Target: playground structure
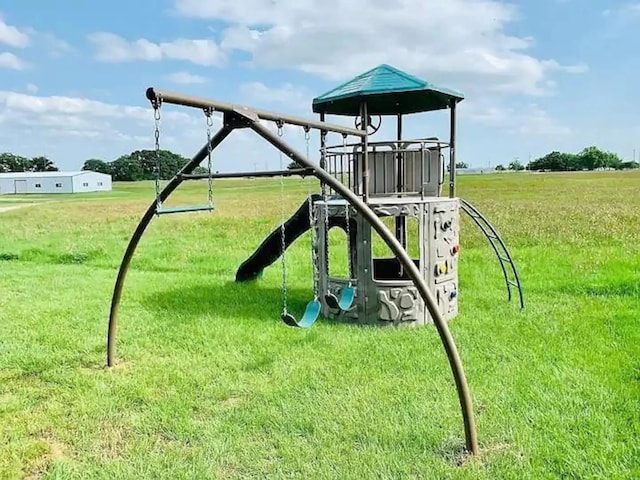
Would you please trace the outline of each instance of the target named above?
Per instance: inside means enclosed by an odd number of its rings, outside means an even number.
[[[513,287],[518,290],[521,309],[524,305],[520,280],[509,251],[496,230],[479,211],[468,202],[456,196],[455,173],[456,105],[465,98],[459,93],[435,86],[387,65],[382,65],[366,72],[313,100],[313,111],[321,117],[316,121],[149,88],[145,94],[152,105],[156,122],[155,147],[159,152],[161,106],[166,103],[202,109],[207,120],[207,143],[162,189],[156,179],[156,198],[144,214],[128,245],[119,270],[112,298],[108,333],[107,364],[113,366],[118,309],[125,277],[139,240],[154,216],[175,213],[213,210],[212,182],[217,178],[315,176],[320,182],[320,194],[312,194],[287,221],[282,211],[282,222],[237,270],[236,282],[257,279],[264,269],[281,257],[283,281],[283,322],[294,327],[310,327],[320,315],[345,321],[382,326],[420,326],[434,324],[442,341],[455,380],[462,412],[467,450],[476,455],[478,448],[472,403],[461,360],[447,324],[458,312],[458,270],[460,210],[469,215],[488,239],[500,262],[510,301]],[[280,152],[280,170],[258,172],[212,173],[212,152],[234,129],[250,128]],[[286,291],[286,249],[307,230],[311,232],[314,294],[300,320],[288,311]],[[403,139],[403,120],[406,115],[444,109],[450,111],[450,137],[447,142],[434,137]],[[163,203],[184,180],[208,180],[208,205],[164,209]],[[343,229],[347,238],[348,272],[345,278],[329,274],[329,231],[335,227]],[[305,133],[307,156],[290,147],[283,139],[285,124],[302,127]],[[383,117],[395,116],[397,136],[394,141],[371,141],[370,137],[379,130]],[[413,259],[408,252],[407,219],[417,220],[419,254]],[[376,258],[371,245],[374,231],[393,252],[393,258]],[[320,132],[320,161],[316,163],[309,159],[309,140],[312,129]],[[326,115],[350,116],[355,119],[354,129],[326,122]],[[223,113],[223,124],[216,134],[211,134],[213,111]],[[208,167],[206,175],[191,173],[206,159]],[[447,196],[443,196],[447,152],[449,176]],[[288,169],[282,164],[285,157],[294,161],[300,168]],[[328,144],[328,133],[340,134],[341,142]],[[393,218],[393,233],[382,220],[383,216]],[[277,127],[276,135],[263,122],[272,121]]]

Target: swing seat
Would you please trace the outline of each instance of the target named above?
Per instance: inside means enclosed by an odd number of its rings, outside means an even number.
[[[282,321],[289,326],[294,327],[305,328],[309,328],[314,324],[318,317],[321,309],[321,305],[319,301],[315,300],[308,303],[302,318],[298,322],[292,314],[288,313],[283,313],[281,317]]]
[[[194,212],[201,211],[213,211],[214,207],[211,205],[206,205],[202,206],[192,206],[176,207],[156,209],[156,214],[159,215],[178,213]]]
[[[340,295],[340,299],[332,293],[327,293],[325,296],[325,301],[330,308],[345,311],[351,308],[352,305],[355,298],[355,288],[351,286],[347,286],[342,289]]]

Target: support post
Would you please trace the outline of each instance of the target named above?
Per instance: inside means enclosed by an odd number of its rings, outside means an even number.
[[[455,146],[456,136],[456,102],[453,98],[450,102],[450,168],[449,197],[453,199],[456,195],[455,182],[456,158]]]
[[[129,242],[121,263],[114,288],[111,304],[107,340],[107,366],[112,367],[114,363],[118,310],[125,278],[132,258],[136,248],[143,234],[153,218],[156,210],[156,201],[154,200],[141,219]],[[207,156],[209,152],[209,144],[212,151],[229,135],[234,128],[232,124],[228,123],[225,116],[225,122],[222,128],[211,138],[210,142],[201,148],[195,155],[171,180],[160,193],[160,199],[163,203],[170,195],[183,181],[182,175],[191,173]]]
[[[363,179],[363,189],[362,193],[364,203],[368,202],[369,196],[369,170],[368,147],[368,109],[366,101],[363,100],[361,110],[362,114],[361,118],[364,135],[362,138],[363,150],[362,179]]]
[[[320,161],[320,168],[326,171],[326,134],[327,134],[326,130],[320,130],[320,148],[321,152]],[[321,190],[322,198],[326,199],[327,192],[327,188],[325,183],[321,181]],[[321,111],[320,116],[320,122],[325,123],[325,113]]]
[[[403,153],[401,151],[402,129],[402,114],[397,114],[397,141],[396,164],[396,190],[398,194],[398,198],[402,196],[403,187],[404,171]],[[398,239],[405,250],[407,249],[406,222],[406,217],[402,216],[397,216],[395,219],[395,228],[396,238]]]
[[[473,454],[479,453],[472,402],[462,363],[454,340],[442,315],[438,309],[437,303],[432,293],[412,260],[392,233],[368,205],[346,187],[322,169],[316,168],[314,174],[318,179],[325,182],[351,204],[371,225],[390,248],[406,269],[409,276],[420,293],[432,317],[444,347],[452,372],[456,386],[463,417],[466,446],[467,450]],[[259,135],[290,158],[301,165],[313,168],[313,164],[300,153],[288,145],[264,126],[257,122],[252,122],[250,127]]]

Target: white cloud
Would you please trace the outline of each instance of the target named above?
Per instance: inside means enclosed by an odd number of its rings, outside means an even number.
[[[109,62],[125,62],[138,60],[149,61],[172,60],[186,61],[205,66],[217,66],[222,64],[224,60],[224,55],[216,43],[208,39],[185,39],[181,38],[168,42],[162,42],[156,43],[143,38],[130,41],[112,33],[102,32],[97,32],[89,35],[89,39],[97,48],[96,58],[100,61]]]
[[[0,55],[0,68],[4,68],[16,70],[23,70],[29,67],[29,64],[25,61],[21,59],[14,54],[9,52],[2,52]]]
[[[149,149],[154,147],[153,130],[154,126],[153,113],[149,105],[139,106],[108,103],[81,97],[61,96],[43,96],[0,90],[0,143],[6,151],[27,156],[46,154],[62,169],[79,169],[87,158],[102,158],[109,161],[137,149]],[[160,147],[190,157],[206,143],[206,121],[201,111],[167,104],[162,106],[160,129]],[[261,166],[276,167],[277,155],[271,147],[252,133],[238,130],[215,152],[215,166],[222,171],[245,169],[257,158]],[[214,114],[214,131],[221,126],[221,115]],[[271,154],[265,157],[265,150]]]
[[[30,83],[26,85],[26,89],[29,93],[34,94],[36,94],[38,91],[39,89],[36,84]]]
[[[203,76],[192,74],[188,72],[176,72],[165,76],[165,78],[170,82],[178,84],[202,84],[207,82],[207,79]]]
[[[52,57],[59,57],[65,54],[70,53],[76,50],[67,42],[50,33],[31,30],[36,42],[46,47]]]
[[[333,81],[345,79],[381,63],[389,63],[438,83],[445,83],[455,88],[508,93],[541,94],[548,90],[547,77],[553,71],[576,73],[585,69],[581,66],[562,67],[556,60],[537,58],[527,52],[532,42],[530,38],[517,36],[507,33],[508,26],[519,18],[516,7],[494,0],[393,0],[389,1],[329,0],[323,4],[324,15],[317,14],[317,3],[310,0],[253,0],[242,2],[231,0],[174,0],[174,9],[179,15],[222,21],[230,25],[222,31],[221,47],[226,51],[236,50],[249,53],[255,66],[291,68],[318,75]]]
[[[23,48],[28,46],[30,42],[29,36],[24,29],[13,26],[6,23],[0,14],[0,44],[4,44],[16,48]]]
[[[99,139],[108,150],[123,148],[152,148],[153,114],[150,107],[111,104],[80,97],[54,96],[39,96],[9,91],[0,91],[0,110],[4,114],[0,119],[0,136],[5,144],[13,142],[18,145],[24,144],[26,137],[36,133],[42,138],[47,138],[47,145],[51,138],[64,143],[66,148],[75,142],[92,139],[86,146],[93,149],[100,148],[94,141]],[[184,129],[189,130],[200,124],[201,119],[192,112],[163,108],[161,123],[161,133],[167,123],[163,142],[175,142],[175,132]]]
[[[636,15],[640,15],[640,2],[637,1],[633,2],[629,2],[610,8],[603,10],[602,13],[603,16],[610,16],[615,14],[622,15],[629,15],[633,16]]]
[[[240,85],[240,94],[246,99],[246,103],[258,105],[269,105],[286,106],[289,113],[292,110],[297,111],[310,112],[311,100],[313,96],[307,89],[287,83],[277,87],[270,87],[261,82],[248,82]]]
[[[460,115],[462,122],[466,118],[473,122],[499,129],[504,132],[512,134],[546,137],[568,136],[573,131],[567,126],[560,123],[537,104],[530,104],[520,105],[506,104],[494,98],[490,102],[486,100],[466,100],[464,104],[461,104]]]

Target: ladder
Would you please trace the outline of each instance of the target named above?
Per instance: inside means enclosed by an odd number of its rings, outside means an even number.
[[[489,241],[500,263],[506,285],[509,302],[512,298],[512,288],[516,288],[519,294],[520,308],[524,310],[524,300],[521,282],[515,265],[506,245],[496,230],[486,218],[471,204],[460,197],[461,208],[476,224]]]

